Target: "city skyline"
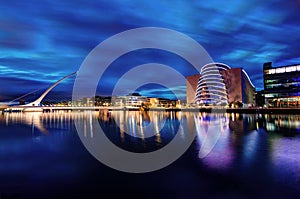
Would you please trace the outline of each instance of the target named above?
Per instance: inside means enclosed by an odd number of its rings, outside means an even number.
[[[160,27],[172,29],[186,34],[201,44],[208,52],[215,62],[222,62],[234,68],[242,67],[247,71],[257,90],[263,89],[263,63],[271,61],[277,66],[300,63],[300,57],[298,53],[299,45],[300,18],[299,14],[300,6],[300,1],[284,1],[258,1],[246,2],[234,1],[228,2],[212,1],[208,4],[192,1],[188,3],[183,2],[161,1],[133,3],[129,1],[94,2],[68,1],[57,2],[47,1],[29,1],[25,2],[11,1],[1,3],[0,46],[0,100],[10,100],[14,97],[50,85],[60,78],[77,70],[90,51],[97,45],[109,37],[120,32],[133,28],[144,27]],[[184,60],[170,53],[157,50],[146,49],[126,54],[114,62],[103,78],[106,86],[96,94],[108,95],[119,78],[125,73],[135,66],[151,62],[161,63],[171,66],[186,76],[196,74]],[[169,95],[168,89],[154,85],[146,85],[138,91],[145,96],[158,95],[165,97]],[[71,81],[67,81],[60,86],[58,91],[65,91],[70,88]],[[185,86],[178,86],[178,90],[185,94]]]

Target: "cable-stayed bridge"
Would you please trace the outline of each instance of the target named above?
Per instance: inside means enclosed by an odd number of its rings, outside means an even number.
[[[21,96],[7,103],[3,104],[0,105],[0,110],[11,111],[34,111],[55,110],[60,110],[81,109],[91,109],[91,110],[95,109],[99,109],[99,107],[78,107],[68,104],[68,106],[55,106],[51,106],[51,102],[63,102],[66,104],[71,101],[72,98],[70,94],[68,97],[63,97],[60,95],[52,95],[50,100],[49,98],[47,102],[43,101],[50,92],[57,86],[62,82],[67,79],[76,75],[77,71],[72,73],[60,79],[53,84],[38,96],[36,96],[36,93],[42,89],[35,90]],[[30,103],[25,103],[24,98],[29,97],[27,96],[33,95],[35,99],[29,102]],[[17,105],[13,105],[17,100],[24,101],[23,104]]]
[[[124,108],[117,107],[95,106],[94,105],[80,106],[72,103],[72,96],[70,95],[67,97],[62,97],[59,95],[52,95],[50,99],[47,100],[49,101],[44,100],[52,90],[62,82],[67,79],[76,75],[77,71],[64,77],[57,81],[49,87],[41,94],[37,96],[37,92],[41,90],[41,89],[36,90],[32,91],[13,100],[6,104],[4,104],[0,105],[0,111],[5,111],[12,112],[16,111],[35,112],[43,111],[66,110],[95,110],[106,109],[115,110],[122,109]],[[35,98],[35,99],[27,103],[18,105],[11,105],[16,102],[15,101],[19,100],[23,100],[26,97],[33,94],[34,94]],[[61,105],[57,105],[57,103],[54,107],[51,103],[51,102],[62,103]],[[136,110],[140,109],[137,107],[127,107],[127,108]]]

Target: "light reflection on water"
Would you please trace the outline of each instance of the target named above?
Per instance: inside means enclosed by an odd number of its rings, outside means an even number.
[[[11,153],[22,160],[22,153],[37,153],[32,142],[41,143],[40,147],[47,148],[58,153],[64,151],[64,144],[69,138],[69,133],[74,131],[73,119],[78,119],[83,121],[84,136],[92,139],[96,132],[93,131],[93,121],[96,119],[105,131],[108,137],[125,149],[140,151],[140,147],[149,151],[157,149],[169,143],[177,131],[181,122],[185,129],[178,131],[184,140],[187,133],[196,133],[194,152],[199,153],[206,136],[219,136],[216,144],[212,151],[204,158],[199,158],[199,162],[209,169],[254,174],[261,173],[272,177],[276,182],[288,184],[293,187],[299,188],[300,183],[300,139],[299,135],[300,125],[300,115],[277,115],[233,114],[216,114],[181,112],[159,112],[151,111],[147,112],[129,111],[106,111],[94,112],[87,111],[83,112],[62,112],[40,113],[4,113],[0,115],[0,152],[1,160],[8,160]],[[13,168],[14,172],[22,167],[23,162],[10,160],[1,162],[0,173],[4,173]],[[33,167],[35,159],[31,158],[26,164],[29,167]],[[17,126],[24,130],[25,135],[21,135]],[[8,139],[8,131],[11,137],[14,132],[17,137]],[[150,133],[154,135],[149,138]],[[50,154],[45,153],[45,157]]]
[[[211,152],[203,159],[203,163],[207,165],[212,168],[219,168],[217,169],[225,168],[223,169],[230,167],[231,163],[233,160],[233,152],[230,145],[230,141],[229,122],[229,118],[227,114],[222,115],[214,114],[210,114],[202,113],[204,114],[195,115],[194,117],[197,135],[197,141],[199,149],[200,150],[202,143],[205,139],[206,136],[212,136],[217,132],[221,132],[218,139],[216,144]],[[227,155],[220,156],[220,154],[225,154]],[[203,157],[198,157],[201,158]]]

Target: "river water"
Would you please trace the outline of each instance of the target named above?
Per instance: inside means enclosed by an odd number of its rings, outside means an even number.
[[[255,198],[300,198],[300,115],[292,115],[226,114],[218,114],[179,112],[159,112],[151,111],[147,112],[129,111],[95,111],[76,112],[59,111],[47,113],[0,113],[0,198],[97,198],[118,196],[136,198]],[[162,169],[146,173],[126,173],[111,168],[98,161],[85,147],[81,139],[95,140],[97,133],[91,124],[96,121],[112,143],[125,150],[138,153],[146,153],[156,151],[165,147],[170,143],[176,134],[180,134],[179,139],[187,139],[188,135],[192,134],[196,137],[185,153],[174,162]],[[205,143],[205,136],[218,135],[212,148],[203,155],[203,150]],[[81,126],[75,125],[75,121],[80,122]],[[150,127],[146,131],[145,126]]]

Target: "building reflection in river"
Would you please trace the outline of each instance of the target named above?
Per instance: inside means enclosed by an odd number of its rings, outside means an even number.
[[[185,139],[186,133],[196,133],[196,141],[198,153],[203,145],[206,136],[219,136],[213,148],[208,155],[201,160],[207,167],[223,169],[229,168],[238,163],[241,168],[247,169],[258,161],[265,161],[271,158],[275,168],[282,168],[288,166],[287,161],[295,166],[288,171],[300,173],[300,161],[298,155],[299,142],[294,141],[299,139],[300,123],[300,115],[282,115],[240,114],[229,113],[221,114],[216,114],[185,112],[159,112],[151,111],[147,112],[131,111],[110,111],[106,110],[98,112],[94,111],[74,112],[27,113],[2,113],[0,116],[0,124],[5,126],[26,125],[31,128],[32,136],[38,142],[41,136],[48,135],[51,130],[54,129],[66,132],[68,130],[73,128],[73,119],[77,119],[82,121],[82,126],[85,138],[93,139],[95,133],[94,128],[95,122],[99,122],[102,126],[108,135],[113,135],[125,144],[135,144],[142,140],[144,145],[148,144],[152,147],[151,142],[153,141],[161,147],[169,142],[174,136],[176,132],[180,133],[181,139]],[[138,138],[134,142],[130,142],[126,137],[133,137]],[[151,140],[149,142],[149,135],[153,135]],[[261,160],[256,157],[263,157]]]
[[[218,169],[226,168],[230,166],[233,160],[234,152],[230,144],[231,136],[229,129],[229,124],[230,120],[227,114],[213,114],[201,113],[203,114],[198,114],[194,116],[197,134],[197,142],[198,146],[199,156],[204,164],[211,168],[220,168]],[[209,152],[205,157],[199,153],[205,139],[210,136],[218,136],[218,139],[213,143],[214,145]],[[227,154],[222,156],[221,154]]]

